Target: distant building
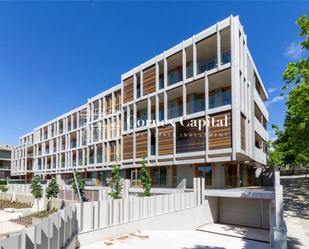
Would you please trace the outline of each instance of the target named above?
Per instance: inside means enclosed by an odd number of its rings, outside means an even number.
[[[0,144],[0,179],[6,179],[8,176],[10,179],[11,163],[11,152],[13,148],[13,146],[12,145],[8,145]]]

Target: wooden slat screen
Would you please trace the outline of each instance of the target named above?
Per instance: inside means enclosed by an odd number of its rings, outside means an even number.
[[[228,112],[224,112],[212,115],[209,116],[210,122],[210,124],[213,117],[215,121],[215,125],[214,127],[210,125],[208,134],[209,136],[209,148],[210,150],[217,149],[231,148],[232,146],[232,128],[231,117],[231,113],[229,110]],[[225,115],[227,118],[227,127],[223,126],[224,127],[217,127],[216,124],[217,120],[223,120],[223,123],[225,123]]]
[[[158,154],[159,156],[164,155],[172,155],[173,153],[173,127],[170,125],[163,127],[159,127],[158,132]]]
[[[147,140],[148,142],[147,135],[147,131],[142,131],[144,132],[137,132],[136,135],[136,158],[141,158],[145,156],[146,158],[147,156]]]
[[[179,123],[177,123],[176,130],[176,152],[178,153],[182,153],[198,151],[204,151],[205,149],[205,128],[202,127],[200,131],[198,126],[190,127],[192,126],[186,126],[189,125],[191,121],[192,122],[198,121],[200,119],[194,119],[194,121],[192,120],[188,120],[183,122],[183,126]]]
[[[133,100],[134,92],[134,77],[132,76],[128,78],[123,81],[123,102],[126,103]]]
[[[156,69],[155,65],[143,70],[143,94],[144,96],[150,93],[155,92],[156,86]]]
[[[132,133],[131,135],[123,136],[123,158],[124,160],[128,160],[133,159],[133,138]]]

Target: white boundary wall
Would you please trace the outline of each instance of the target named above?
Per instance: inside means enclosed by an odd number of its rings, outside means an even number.
[[[77,212],[78,226],[78,230],[80,233],[97,229],[103,228],[147,218],[169,213],[185,209],[192,208],[197,206],[196,200],[194,191],[187,193],[178,193],[167,195],[160,195],[148,197],[131,197],[126,199],[112,200],[108,200],[100,202],[87,202],[80,204],[81,203],[76,204]]]
[[[26,228],[20,233],[18,233],[0,241],[0,249],[47,249],[76,248],[77,222],[76,218],[76,214],[77,210],[75,204],[65,208],[52,215],[48,218],[37,224]]]
[[[195,227],[195,224],[205,223],[203,217],[205,217],[205,212],[197,212],[196,208],[201,206],[201,198],[196,196],[202,191],[196,191],[185,193],[178,193],[167,195],[160,195],[148,197],[130,197],[125,199],[113,200],[107,200],[99,202],[88,202],[73,204],[65,208],[45,219],[40,223],[24,229],[22,232],[11,235],[7,238],[0,241],[0,249],[53,249],[76,248],[77,238],[77,234],[80,234],[81,244],[93,243],[93,236],[100,230],[104,231],[105,236],[112,235],[119,232],[130,232],[147,227],[157,227],[157,229],[164,229],[166,222],[173,225]],[[188,217],[184,221],[182,217]],[[195,215],[200,214],[199,218]]]

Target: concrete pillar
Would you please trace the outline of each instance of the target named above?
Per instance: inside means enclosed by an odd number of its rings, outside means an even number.
[[[237,183],[237,187],[240,187],[240,163],[237,163],[237,178],[236,176],[237,180],[236,178]]]

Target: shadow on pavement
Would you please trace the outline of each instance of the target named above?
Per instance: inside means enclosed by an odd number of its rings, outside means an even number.
[[[287,239],[287,248],[290,249],[300,249],[302,245],[302,244],[297,238],[289,237]]]

